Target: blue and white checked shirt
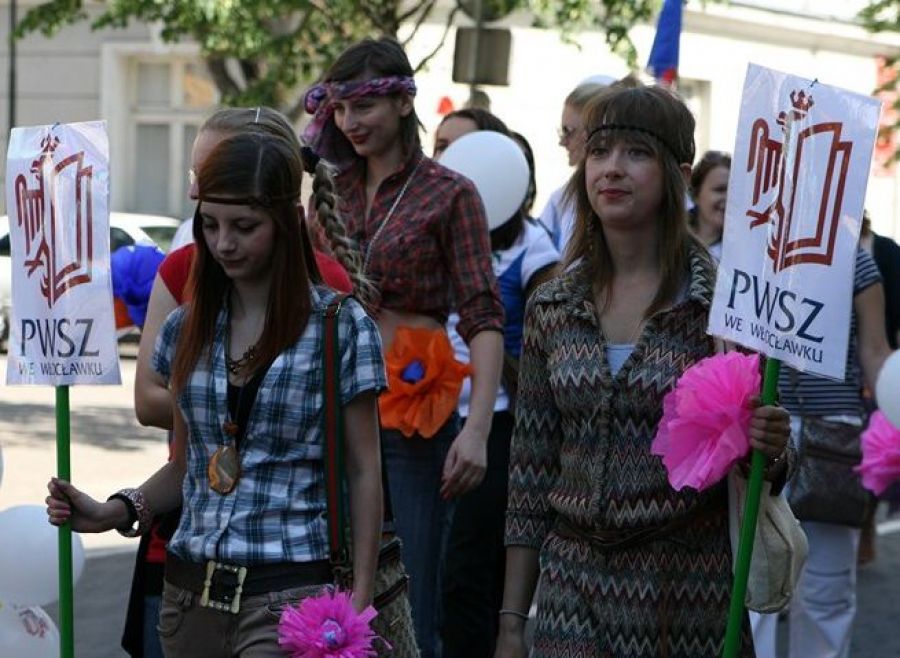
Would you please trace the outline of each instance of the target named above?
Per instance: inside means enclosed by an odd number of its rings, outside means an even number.
[[[167,549],[182,559],[200,562],[210,559],[245,565],[262,563],[315,561],[328,558],[322,427],[322,311],[336,293],[323,287],[312,289],[313,309],[307,326],[299,340],[276,358],[262,380],[241,445],[241,477],[234,491],[225,496],[210,490],[207,469],[210,456],[230,439],[221,430],[226,419],[227,381],[224,349],[228,314],[223,310],[218,316],[212,350],[212,362],[203,354],[176,401],[188,425],[187,470],[183,485],[183,514]],[[339,320],[342,402],[346,403],[364,391],[380,391],[387,386],[378,328],[355,300],[346,301]],[[183,306],[171,313],[160,330],[153,358],[153,368],[169,380],[179,331],[186,313]]]

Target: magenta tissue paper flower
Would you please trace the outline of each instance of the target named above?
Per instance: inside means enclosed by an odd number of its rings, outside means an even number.
[[[285,608],[279,623],[279,645],[293,658],[369,658],[377,655],[373,645],[377,637],[369,624],[378,614],[371,605],[359,614],[353,609],[350,592],[334,591],[328,588],[320,596],[305,598],[298,606]]]
[[[861,436],[862,462],[854,470],[861,474],[864,487],[877,495],[881,495],[892,483],[900,478],[900,429],[894,427],[881,410],[876,410],[872,415],[868,426]]]
[[[662,457],[670,484],[677,490],[687,487],[702,490],[718,482],[726,476],[733,464],[750,452],[749,429],[752,412],[749,401],[760,392],[759,356],[733,352],[706,358],[698,362],[684,372],[674,387],[663,400],[664,412],[651,448],[651,453]]]

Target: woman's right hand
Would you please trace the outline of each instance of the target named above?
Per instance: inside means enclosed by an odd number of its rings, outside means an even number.
[[[528,652],[524,635],[524,621],[518,620],[511,624],[504,624],[502,618],[501,620],[494,657],[495,658],[527,658]]]
[[[46,499],[49,522],[57,527],[70,520],[73,531],[77,532],[98,533],[127,525],[129,518],[127,507],[121,500],[116,499],[101,503],[81,491],[68,482],[53,477],[48,484],[49,495]]]

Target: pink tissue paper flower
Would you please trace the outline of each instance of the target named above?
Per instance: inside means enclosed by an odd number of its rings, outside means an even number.
[[[297,607],[288,606],[282,613],[279,624],[279,645],[293,658],[368,658],[377,656],[373,644],[378,637],[371,628],[370,623],[378,614],[372,605],[359,614],[352,606],[350,593],[328,588],[320,596],[303,599]]]
[[[706,358],[698,362],[684,372],[675,386],[665,397],[663,403],[663,417],[659,424],[657,434],[651,446],[651,454],[662,456],[670,484],[677,490],[687,487],[702,490],[720,481],[735,463],[750,452],[749,430],[752,413],[749,400],[760,392],[759,356],[732,352]]]
[[[876,410],[872,415],[868,426],[861,436],[862,461],[854,470],[861,474],[864,487],[877,495],[881,495],[895,481],[900,479],[900,429],[894,426],[880,410]]]

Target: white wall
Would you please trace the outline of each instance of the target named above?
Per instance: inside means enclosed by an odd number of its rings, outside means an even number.
[[[48,39],[39,34],[33,34],[17,42],[17,85],[16,124],[21,126],[93,120],[104,118],[101,106],[101,92],[105,82],[101,77],[100,49],[102,43],[147,41],[149,32],[146,26],[138,25],[122,30],[91,31],[86,21],[63,29],[54,37]],[[0,174],[5,175],[5,166],[8,131],[9,50],[7,46],[9,35],[9,4],[5,2],[0,6],[0,43],[4,44],[0,59],[0,152],[2,159]],[[19,2],[18,17],[22,17],[30,3]],[[0,208],[5,209],[5,194],[0,197]]]
[[[679,72],[682,78],[708,83],[710,94],[697,133],[698,155],[707,148],[732,151],[746,65],[751,62],[869,95],[877,85],[875,55],[900,52],[900,35],[873,35],[848,22],[760,10],[748,5],[765,3],[761,0],[727,5],[692,3],[685,15]],[[538,197],[535,210],[539,212],[548,196],[570,173],[563,149],[557,145],[556,129],[559,125],[562,99],[577,83],[592,74],[602,73],[618,77],[628,72],[622,60],[610,54],[600,33],[590,32],[578,35],[578,46],[561,43],[557,32],[527,28],[523,19],[514,17],[510,86],[486,88],[492,100],[492,110],[512,128],[525,134],[537,153]],[[441,117],[436,112],[439,97],[449,95],[460,108],[468,97],[468,86],[451,83],[453,40],[452,32],[445,47],[432,61],[426,73],[418,75],[417,109],[430,134],[425,143],[430,148],[433,132]],[[900,197],[897,174],[889,178],[872,176],[867,201],[877,231],[900,238]],[[439,25],[424,26],[408,51],[414,64],[432,49],[442,29]],[[631,33],[642,64],[647,60],[655,30],[653,25],[637,26]],[[820,15],[854,16],[857,9],[846,3],[814,3]],[[782,9],[814,11],[807,0],[794,0]]]
[[[866,94],[875,88],[875,55],[900,52],[900,34],[873,35],[846,21],[865,3],[861,0],[746,0],[725,5],[692,0],[684,19],[680,73],[683,78],[708,83],[709,96],[697,134],[698,149],[732,150],[744,71],[750,61]],[[114,207],[127,206],[131,153],[122,134],[130,114],[127,73],[122,63],[127,54],[189,53],[190,46],[169,47],[156,43],[146,25],[133,25],[127,29],[91,32],[86,22],[63,29],[53,40],[35,34],[19,43],[17,123],[22,125],[103,118],[110,120],[113,160],[123,163],[112,178]],[[600,33],[590,31],[577,36],[577,45],[562,43],[557,32],[531,29],[528,17],[518,13],[507,20],[514,30],[509,87],[487,88],[495,113],[530,140],[537,157],[538,190],[537,213],[550,193],[571,173],[557,138],[562,99],[579,81],[598,72],[617,77],[628,73],[623,61],[609,52]],[[433,131],[439,121],[437,102],[445,94],[460,108],[468,97],[468,86],[452,83],[453,32],[419,81],[417,109],[427,129],[426,149],[430,150]],[[867,201],[877,231],[900,238],[900,180],[896,172],[890,177],[871,177]],[[435,23],[424,26],[408,50],[414,64],[433,48],[443,28],[438,16]],[[0,147],[5,154],[6,132],[8,50],[0,53]],[[654,32],[653,25],[636,26],[632,34],[642,64],[646,62]],[[5,40],[8,27],[8,3],[0,4],[0,40]],[[769,5],[778,11],[760,10],[752,5]],[[842,21],[811,16],[838,16]]]

